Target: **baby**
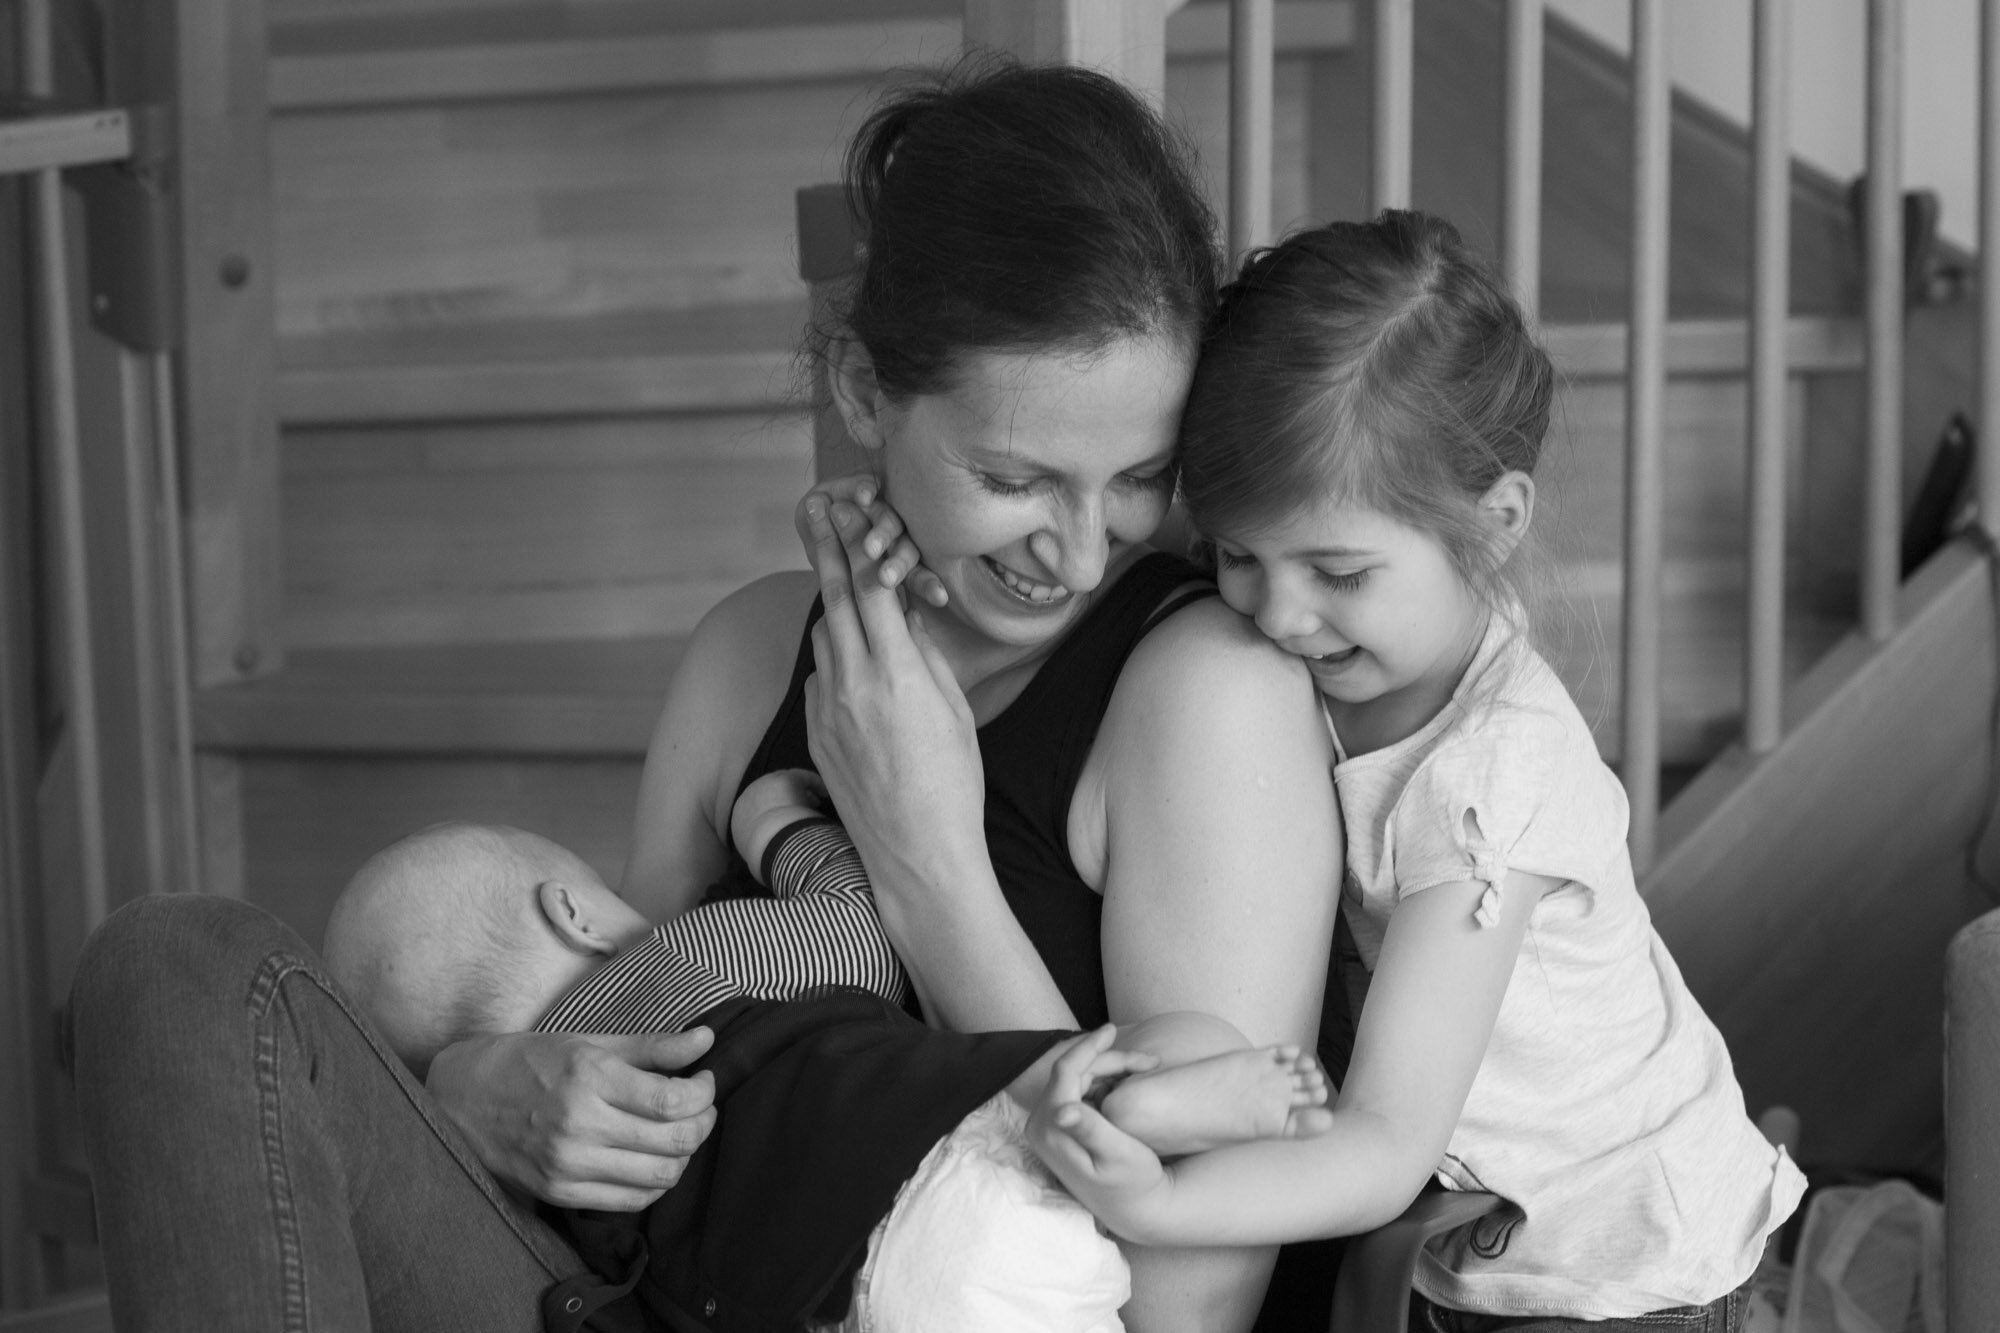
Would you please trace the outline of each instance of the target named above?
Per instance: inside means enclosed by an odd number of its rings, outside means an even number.
[[[779,771],[750,784],[732,811],[732,840],[774,897],[710,901],[656,928],[614,893],[579,857],[546,839],[515,829],[454,824],[426,829],[373,856],[345,887],[328,922],[323,952],[329,969],[419,1078],[442,1047],[478,1035],[530,1030],[613,1033],[683,1030],[732,997],[786,1001],[835,987],[862,988],[900,1005],[909,987],[875,913],[863,866],[841,827],[817,809],[823,795],[813,774]],[[932,1149],[870,1238],[849,1321],[854,1328],[981,1327],[980,1306],[1029,1297],[1057,1303],[1025,1325],[1111,1331],[1129,1290],[1125,1263],[1091,1218],[1034,1160],[1021,1131],[1057,1057],[1085,1038],[1068,1038],[1055,1045]],[[1109,1119],[1165,1157],[1238,1142],[1316,1133],[1328,1118],[1326,1081],[1314,1058],[1291,1046],[1253,1048],[1229,1024],[1205,1014],[1179,1012],[1120,1027],[1112,1048],[1092,1067],[1099,1083],[1092,1097]]]

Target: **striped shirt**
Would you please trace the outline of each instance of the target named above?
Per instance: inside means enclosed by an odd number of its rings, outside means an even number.
[[[677,1032],[717,1004],[734,997],[787,1000],[828,987],[859,987],[901,1005],[909,994],[907,979],[881,927],[862,862],[843,829],[829,819],[808,819],[792,824],[773,838],[765,858],[765,878],[776,897],[727,899],[698,905],[592,971],[562,996],[539,1021],[536,1031],[611,1034]]]

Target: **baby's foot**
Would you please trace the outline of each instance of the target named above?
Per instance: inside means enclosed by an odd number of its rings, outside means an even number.
[[[1298,1137],[1322,1131],[1326,1126],[1327,1080],[1316,1059],[1291,1045],[1229,1052],[1169,1068],[1131,1075],[1106,1094],[1101,1110],[1110,1121],[1163,1156],[1179,1156],[1227,1144],[1265,1138]]]

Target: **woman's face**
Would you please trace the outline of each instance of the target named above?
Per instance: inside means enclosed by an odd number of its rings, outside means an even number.
[[[1029,649],[1052,645],[1080,618],[1113,562],[1157,528],[1170,500],[1172,454],[1193,360],[1191,350],[1170,337],[1125,338],[1094,354],[983,352],[967,354],[948,391],[881,405],[875,422],[884,497],[898,510],[925,560],[949,590],[948,606],[926,617],[981,644]]]

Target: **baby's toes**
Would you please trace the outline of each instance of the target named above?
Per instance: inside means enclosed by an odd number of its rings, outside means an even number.
[[[1323,1107],[1304,1107],[1293,1111],[1288,1118],[1285,1130],[1285,1137],[1300,1138],[1312,1137],[1324,1133],[1333,1127],[1333,1113]]]

